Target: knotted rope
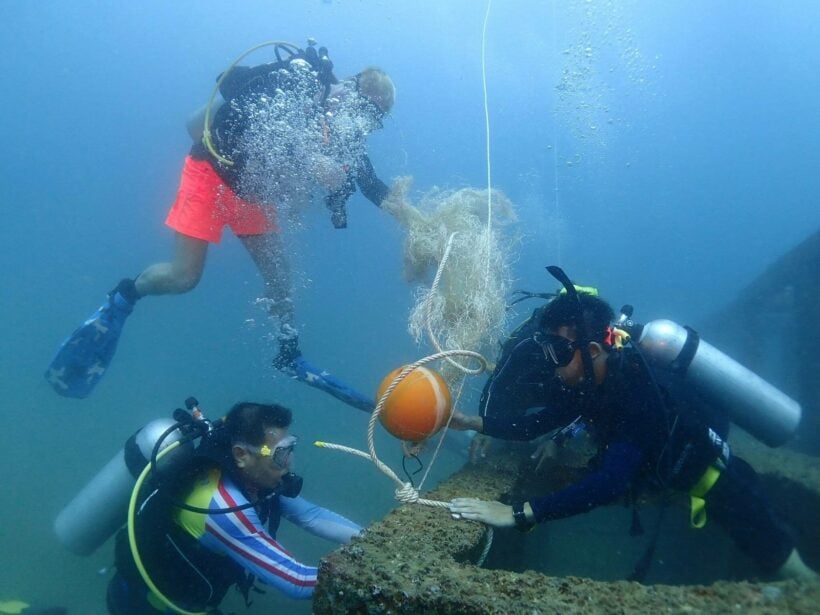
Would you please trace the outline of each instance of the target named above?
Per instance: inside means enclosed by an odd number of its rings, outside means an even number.
[[[376,467],[396,483],[395,496],[400,503],[416,503],[439,508],[449,508],[449,502],[421,498],[419,492],[437,456],[452,418],[451,413],[427,470],[417,490],[409,481],[402,481],[393,470],[378,458],[374,442],[375,425],[387,399],[403,379],[415,369],[433,361],[444,359],[466,375],[479,375],[488,369],[489,363],[480,353],[467,350],[443,350],[435,336],[431,325],[433,298],[437,293],[442,273],[449,256],[456,233],[452,233],[449,237],[427,299],[427,316],[426,321],[428,337],[437,352],[402,369],[381,396],[371,416],[368,426],[368,453],[350,447],[324,442],[315,442],[316,446],[350,453],[371,460]],[[486,63],[486,32],[492,0],[487,1],[482,31],[482,78],[485,118],[487,183],[487,263],[486,278],[490,277],[491,245],[489,239],[492,229],[492,193],[489,108],[487,98]],[[483,564],[490,550],[493,539],[493,527],[487,526],[484,548],[477,562],[478,567]],[[452,360],[451,356],[461,356],[475,359],[480,365],[476,368],[472,368]],[[459,399],[463,390],[464,379],[462,377],[455,402]]]

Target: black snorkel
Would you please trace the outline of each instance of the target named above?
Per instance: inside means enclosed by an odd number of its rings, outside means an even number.
[[[561,283],[566,291],[568,298],[576,305],[576,323],[577,341],[581,354],[584,373],[584,381],[582,387],[582,393],[592,395],[595,388],[595,377],[592,359],[589,350],[589,345],[591,341],[588,326],[584,317],[579,293],[565,272],[558,266],[552,265],[546,267],[547,271]]]
[[[555,293],[544,293],[532,292],[524,290],[516,290],[511,294],[515,297],[507,306],[508,311],[515,305],[523,301],[535,298],[551,300],[558,295]]]

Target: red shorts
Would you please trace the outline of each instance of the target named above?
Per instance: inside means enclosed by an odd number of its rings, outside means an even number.
[[[181,234],[213,243],[220,242],[223,226],[229,226],[236,235],[255,235],[278,231],[274,208],[243,200],[221,179],[209,162],[186,156],[177,196],[165,221],[168,226]]]

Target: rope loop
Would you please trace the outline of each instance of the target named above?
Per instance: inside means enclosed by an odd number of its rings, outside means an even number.
[[[413,487],[411,483],[405,482],[403,485],[395,490],[395,498],[402,503],[416,503],[419,499],[419,491]]]
[[[387,399],[400,382],[410,373],[417,368],[431,362],[442,359],[460,371],[465,376],[481,374],[489,369],[489,362],[478,352],[467,350],[444,350],[435,335],[432,325],[432,312],[434,299],[438,292],[438,287],[457,233],[453,232],[449,236],[433,282],[426,300],[426,326],[429,339],[437,352],[403,368],[378,399],[369,421],[367,434],[368,452],[323,442],[316,442],[317,446],[348,452],[364,458],[369,458],[379,470],[399,485],[394,492],[397,500],[402,503],[417,503],[421,505],[449,509],[449,502],[421,498],[418,490],[409,482],[403,482],[392,469],[379,459],[375,449],[374,436],[377,421]],[[486,73],[486,33],[492,0],[487,0],[486,9],[482,31],[482,80],[484,100],[486,144],[487,184],[487,259],[486,280],[490,278],[492,217],[493,212],[490,143],[490,129]],[[482,566],[490,550],[493,540],[493,527],[487,526],[484,549],[478,560],[478,566]],[[476,362],[477,367],[471,367],[452,359],[453,356],[460,356]],[[443,435],[439,442],[430,465],[434,462],[443,441]],[[452,413],[444,427],[445,433],[452,419]],[[465,380],[462,376],[458,398]],[[429,467],[420,485],[424,483]],[[206,131],[209,126],[206,114]]]

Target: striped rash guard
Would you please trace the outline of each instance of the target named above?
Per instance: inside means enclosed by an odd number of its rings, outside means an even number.
[[[308,599],[312,597],[317,580],[317,567],[301,564],[266,530],[255,508],[251,508],[229,513],[203,514],[181,509],[175,514],[174,522],[210,552],[230,558],[263,583],[274,587],[291,598]],[[333,512],[315,505],[300,497],[293,498],[277,497],[282,516],[318,536],[345,543],[361,531],[362,527]],[[216,510],[248,504],[248,500],[233,480],[218,469],[212,469],[198,479],[185,502],[192,506]]]

